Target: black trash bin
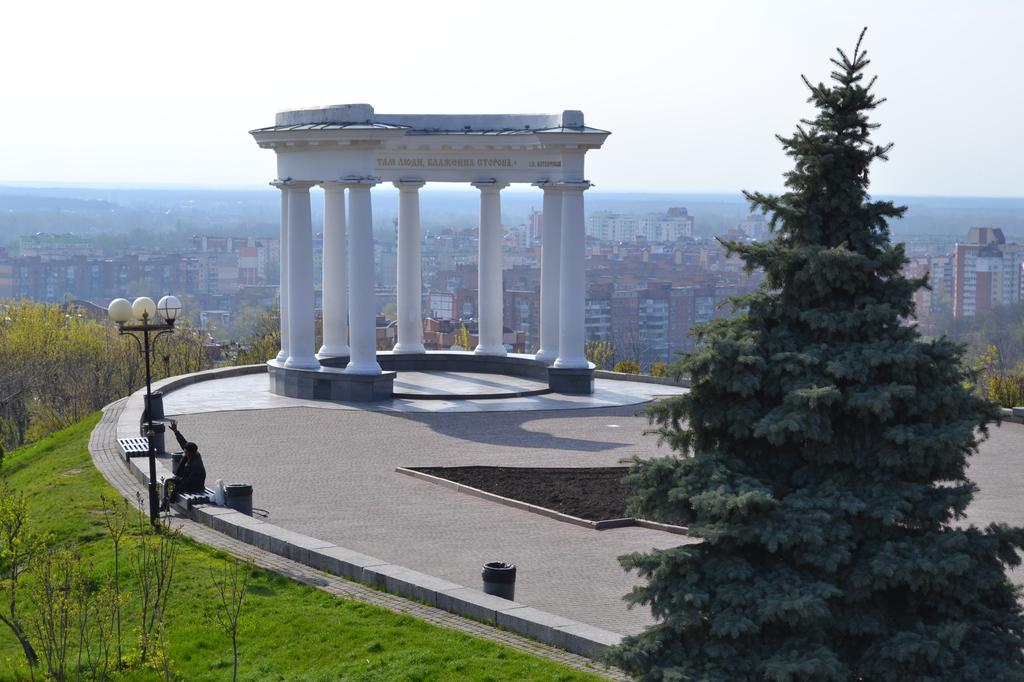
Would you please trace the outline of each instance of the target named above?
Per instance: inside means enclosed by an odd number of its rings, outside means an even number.
[[[159,421],[165,418],[162,392],[158,391],[153,391],[151,400],[145,400],[146,404],[143,416],[143,422],[148,421],[150,405],[152,408],[152,417],[154,421]]]
[[[150,411],[152,413],[154,436],[154,448],[156,453],[161,454],[166,453],[166,447],[165,434],[166,428],[163,422],[165,416],[162,391],[152,392],[151,399],[144,398],[145,407],[140,425],[140,435],[145,438],[148,427]]]
[[[482,570],[483,584],[483,591],[488,594],[510,600],[514,600],[516,573],[516,566],[510,563],[500,562],[489,562],[484,565]]]
[[[153,425],[154,437],[154,451],[159,455],[166,454],[166,426],[162,423],[156,423]]]
[[[246,484],[229,484],[224,487],[225,505],[230,508],[250,516],[252,516],[253,507],[252,502],[252,496],[253,490],[252,485]]]

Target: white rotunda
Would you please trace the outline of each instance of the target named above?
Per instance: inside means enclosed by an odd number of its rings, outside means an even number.
[[[584,191],[590,187],[584,171],[586,151],[600,148],[610,132],[586,126],[582,112],[570,110],[557,114],[448,115],[378,114],[366,103],[280,111],[274,125],[250,131],[260,147],[276,151],[277,179],[272,183],[281,190],[281,350],[268,364],[273,391],[294,397],[362,401],[389,398],[396,370],[458,370],[511,374],[546,379],[554,392],[591,393],[593,368],[584,356],[585,254]],[[469,183],[480,191],[478,345],[473,353],[425,352],[422,340],[419,190],[428,182]],[[513,183],[528,183],[543,190],[544,229],[542,238],[540,348],[535,356],[508,356],[502,342],[503,299],[500,206],[501,190]],[[371,190],[386,181],[399,188],[398,271],[398,343],[390,353],[376,352]],[[309,189],[316,184],[324,188],[323,265],[323,345],[314,349],[313,235]]]

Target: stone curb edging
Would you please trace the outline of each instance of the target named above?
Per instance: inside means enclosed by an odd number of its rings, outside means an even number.
[[[602,379],[664,385],[685,388],[689,388],[690,384],[689,379],[685,378],[678,382],[668,377],[657,377],[649,375],[625,373],[608,370],[595,370],[593,375],[595,379]]]
[[[232,538],[186,516],[176,514],[166,519],[169,524],[197,542],[209,547],[221,550],[241,560],[335,596],[373,605],[395,613],[408,615],[434,625],[507,646],[518,651],[561,663],[571,668],[622,682],[629,678],[621,671],[598,663],[587,657],[539,642],[517,633],[453,613],[367,585],[338,576],[334,576]],[[103,416],[90,435],[88,448],[93,463],[106,479],[128,500],[145,491],[125,463],[115,438],[116,424],[127,401],[123,398],[103,408]]]
[[[1024,424],[1024,407],[1015,407],[1013,408],[1001,408],[1002,416],[1002,421],[1014,423]]]
[[[324,572],[370,584],[391,593],[421,601],[446,611],[492,624],[576,654],[594,658],[607,648],[622,642],[622,635],[484,593],[342,547],[270,524],[228,508],[211,505],[195,505],[189,511],[178,505],[177,509],[193,520],[240,541]],[[165,393],[203,381],[266,372],[265,365],[251,365],[211,370],[157,381],[152,388]],[[117,438],[136,437],[143,412],[145,390],[141,389],[128,397],[116,427]],[[145,458],[130,458],[126,463],[133,476],[144,485],[148,484],[148,463]],[[159,460],[157,466],[157,480],[172,475]]]
[[[486,491],[440,477],[403,467],[396,467],[396,472],[496,503],[544,516],[556,520],[596,530],[636,526],[683,535],[688,534],[688,528],[630,517],[592,521]]]
[[[202,504],[187,509],[182,505],[175,505],[176,510],[197,522],[237,540],[321,571],[374,586],[394,594],[420,601],[444,610],[497,626],[573,653],[593,658],[622,640],[622,635],[539,610],[514,601],[506,600],[321,540],[282,528],[226,507]],[[144,484],[148,483],[148,465],[140,459],[131,459],[128,464],[134,477]],[[158,477],[171,475],[159,461],[156,468]]]
[[[266,373],[267,369],[266,365],[245,365],[239,366],[213,369],[162,379],[152,384],[152,391],[162,391],[165,395],[181,388],[205,381],[255,374]],[[128,396],[122,412],[117,424],[117,439],[138,437],[142,418],[145,408],[145,388],[136,391]]]
[[[433,394],[411,393],[393,392],[392,397],[396,399],[415,400],[491,400],[513,398],[531,397],[553,393],[554,391],[548,387],[543,389],[539,389],[505,393],[459,394]]]

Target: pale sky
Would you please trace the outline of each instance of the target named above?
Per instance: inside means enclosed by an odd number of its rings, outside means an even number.
[[[873,170],[873,191],[878,194],[1024,196],[1020,159],[1024,154],[1023,3],[1010,0],[946,1],[615,1],[359,2],[178,0],[170,3],[37,0],[5,4],[0,52],[0,181],[260,186],[276,175],[272,152],[259,149],[246,131],[272,123],[275,110],[315,105],[366,102],[382,113],[543,113],[582,108],[590,125],[613,131],[603,150],[589,153],[587,176],[603,190],[678,192],[736,192],[741,189],[778,190],[789,163],[772,135],[791,131],[798,118],[811,112],[799,74],[825,80],[835,46],[851,49],[862,26],[870,26],[866,42],[881,95],[890,98],[876,113],[880,142],[896,141],[891,162]]]

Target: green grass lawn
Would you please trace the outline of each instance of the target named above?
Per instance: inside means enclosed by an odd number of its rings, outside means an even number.
[[[253,568],[240,631],[240,680],[593,680],[600,679],[515,650],[358,602],[342,599],[271,573]],[[93,467],[87,449],[88,438],[100,415],[95,416],[33,445],[7,455],[0,477],[27,495],[34,529],[52,533],[57,543],[74,544],[90,562],[97,577],[111,575],[115,555],[100,513],[100,494],[119,499],[117,493]],[[182,538],[167,620],[168,653],[177,680],[231,680],[231,641],[217,624],[214,611],[215,591],[209,570],[222,565],[224,554]],[[0,681],[29,679],[29,671],[15,637],[0,623]],[[125,611],[125,650],[132,650],[138,639],[136,600],[130,599]],[[129,680],[159,679],[155,671],[137,670],[121,673],[116,679]],[[122,546],[121,580],[128,592],[135,588]]]

